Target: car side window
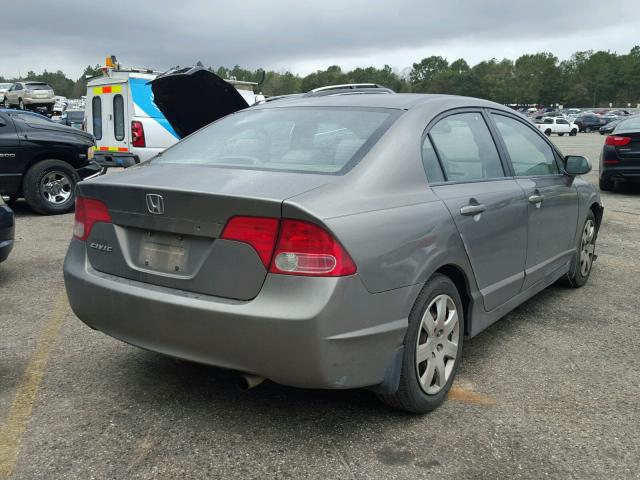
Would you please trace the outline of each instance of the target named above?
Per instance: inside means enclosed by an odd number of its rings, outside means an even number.
[[[546,118],[545,120],[544,118],[544,123],[547,124],[553,124],[554,122],[555,121],[551,118]]]
[[[503,140],[512,163],[516,176],[554,175],[560,173],[552,148],[536,131],[517,120],[503,115],[492,114],[498,130]]]
[[[557,122],[558,124],[567,125],[568,125],[568,122],[566,120],[562,119],[558,119]]]
[[[21,84],[17,84],[15,90],[22,90],[22,86]]]
[[[470,112],[451,115],[439,121],[431,128],[429,135],[443,167],[446,181],[469,181],[504,177],[504,172],[497,149],[481,112]]]
[[[422,161],[428,181],[432,183],[443,182],[445,179],[441,167],[429,136],[426,136],[422,145]]]
[[[122,95],[116,94],[113,98],[114,125],[114,136],[117,141],[121,141],[124,140],[125,134],[124,109],[124,103]]]

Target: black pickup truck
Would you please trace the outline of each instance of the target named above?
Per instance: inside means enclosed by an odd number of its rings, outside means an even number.
[[[41,214],[56,214],[69,212],[73,209],[75,198],[75,184],[81,180],[101,173],[101,167],[92,160],[93,148],[95,144],[94,138],[88,133],[54,122],[45,116],[30,112],[6,109],[0,109],[0,195],[8,196],[12,200],[23,197],[33,210]]]

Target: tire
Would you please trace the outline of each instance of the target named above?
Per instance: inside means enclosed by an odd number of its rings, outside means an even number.
[[[602,191],[613,191],[615,188],[615,184],[613,181],[604,179],[601,176],[599,179],[599,189]]]
[[[39,162],[32,166],[26,173],[23,185],[24,198],[28,204],[35,212],[45,215],[68,213],[73,210],[75,198],[75,187],[80,179],[72,166],[65,162],[51,159]]]
[[[23,100],[21,99],[19,99],[18,102],[18,109],[23,110],[25,109]]]
[[[378,394],[379,399],[394,408],[414,413],[425,413],[433,410],[443,403],[450,389],[462,359],[462,348],[464,332],[464,313],[459,293],[452,281],[444,275],[436,274],[423,288],[416,301],[409,316],[409,324],[405,335],[403,359],[398,390],[393,394]],[[422,346],[420,350],[426,359],[418,364],[416,357],[419,351],[418,344]],[[425,383],[421,382],[419,375],[426,379]],[[439,318],[445,319],[445,316],[451,324],[443,319],[441,324]],[[441,317],[436,314],[441,311]]]
[[[558,136],[564,136],[564,133],[558,133]]]
[[[544,134],[545,132],[545,136],[546,135],[550,137],[552,133],[553,132],[549,129],[545,130]]]
[[[578,132],[576,129],[572,129],[570,133],[568,134],[571,136],[576,136]]]
[[[592,132],[592,128],[590,127],[585,127],[585,131],[586,133],[590,133]]]
[[[605,135],[605,132],[603,131],[599,131],[600,135]]]
[[[582,229],[581,228],[577,244],[577,263],[573,271],[567,274],[566,279],[571,287],[575,288],[579,288],[585,285],[589,278],[592,268],[595,252],[595,245],[597,237],[597,229],[595,216],[593,211],[589,210]]]

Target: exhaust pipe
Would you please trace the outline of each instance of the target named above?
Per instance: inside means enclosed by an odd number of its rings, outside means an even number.
[[[250,374],[241,374],[239,380],[239,388],[242,390],[248,390],[253,388],[261,384],[265,379],[264,377]]]

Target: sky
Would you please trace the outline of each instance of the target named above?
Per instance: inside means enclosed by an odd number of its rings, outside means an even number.
[[[333,0],[310,2],[288,0],[215,2],[198,0],[111,0],[105,3],[82,0],[23,0],[16,2],[3,2],[0,59],[0,76],[10,77],[24,75],[29,70],[63,71],[75,80],[87,65],[103,64],[106,55],[116,55],[122,66],[136,66],[164,70],[177,65],[186,66],[201,61],[207,66],[259,68],[305,74],[336,64],[347,70],[360,66],[390,66],[400,72],[429,55],[440,55],[451,61],[462,57],[472,65],[486,59],[516,58],[522,54],[549,51],[562,60],[579,50],[608,50],[624,54],[640,42],[637,0],[576,0],[561,3],[554,0],[438,0],[395,0],[388,2]]]

